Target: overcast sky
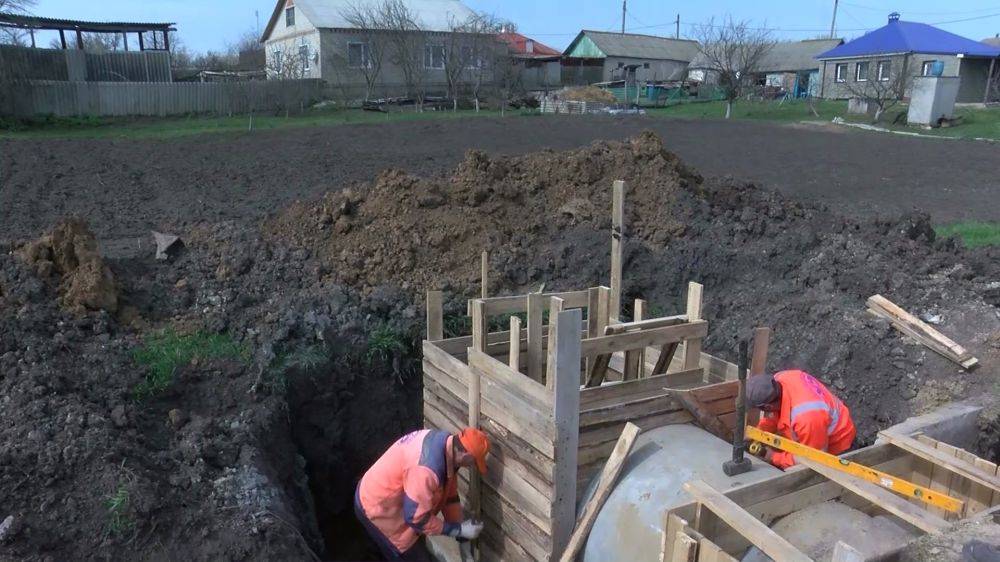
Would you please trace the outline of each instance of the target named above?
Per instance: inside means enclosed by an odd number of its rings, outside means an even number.
[[[103,0],[98,2],[75,0],[38,0],[33,12],[41,16],[91,20],[160,21],[176,22],[181,39],[193,51],[221,50],[246,30],[255,29],[258,19],[263,28],[276,4],[269,0]],[[774,28],[774,36],[784,39],[803,39],[828,34],[831,21],[833,0],[701,0],[697,1],[628,0],[627,31],[657,35],[673,35],[675,14],[680,11],[682,36],[691,34],[691,24],[731,15],[738,19],[747,19],[762,27]],[[838,35],[848,39],[883,25],[891,11],[899,10],[904,20],[939,24],[941,28],[977,40],[997,34],[1000,30],[1000,0],[853,0],[841,1],[837,21]],[[466,0],[466,4],[475,10],[492,13],[517,23],[521,32],[558,49],[563,49],[580,29],[621,30],[621,6],[620,0]]]

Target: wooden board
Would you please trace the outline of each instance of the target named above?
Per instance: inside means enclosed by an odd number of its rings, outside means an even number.
[[[521,341],[519,335],[521,331],[521,318],[517,316],[510,316],[510,332],[512,335],[510,339],[510,347],[508,351],[508,366],[516,373],[520,373]]]
[[[553,352],[548,360],[556,366],[553,372],[554,418],[556,433],[554,441],[556,466],[553,492],[550,497],[552,504],[552,539],[554,552],[561,552],[568,543],[576,520],[578,439],[580,424],[580,371],[582,359],[580,332],[582,313],[578,308],[561,312],[553,319],[555,330]]]
[[[615,322],[619,320],[621,312],[622,281],[623,252],[625,232],[624,221],[624,199],[625,183],[621,180],[617,180],[613,183],[612,192],[613,205],[612,210],[612,227],[610,295],[610,302],[609,309],[611,322]]]
[[[706,430],[718,437],[728,442],[732,440],[732,434],[719,419],[718,415],[711,412],[706,409],[705,405],[701,402],[689,391],[674,390],[671,393],[692,415],[698,423]]]
[[[623,376],[623,380],[633,380],[644,376],[644,364],[643,353],[644,347],[639,349],[627,350],[624,355]],[[641,299],[635,299],[633,307],[633,317],[634,321],[642,321],[645,305],[645,301]]]
[[[813,562],[809,558],[759,520],[755,518],[730,499],[701,480],[695,480],[684,484],[684,488],[696,501],[701,503],[715,514],[720,519],[773,559],[785,562]]]
[[[913,454],[930,461],[937,466],[946,468],[952,472],[988,487],[995,491],[1000,491],[1000,477],[987,471],[970,464],[956,457],[947,454],[907,436],[891,431],[883,431],[878,434],[887,441]]]
[[[426,296],[426,339],[433,341],[441,340],[444,338],[443,329],[443,295],[442,291],[427,291]]]
[[[626,424],[617,442],[600,475],[597,486],[593,495],[585,505],[568,544],[559,559],[562,562],[570,562],[575,559],[590,531],[600,509],[609,496],[636,439],[641,431],[639,427],[633,424]]]
[[[701,373],[700,368],[695,370],[663,375],[652,376],[639,380],[605,384],[601,386],[582,389],[580,393],[581,407],[584,411],[593,407],[612,405],[616,401],[620,403],[628,402],[633,397],[652,390],[659,391],[665,388],[670,388],[688,381]]]
[[[707,336],[707,322],[699,320],[679,325],[652,329],[587,339],[582,341],[582,353],[587,356],[607,354],[632,349],[638,349],[650,346],[661,346],[667,343],[683,341],[692,338],[702,338]],[[699,367],[695,365],[689,368]]]
[[[874,295],[867,300],[869,311],[890,321],[896,328],[915,339],[922,344],[961,366],[966,369],[974,368],[978,364],[978,360],[969,353],[966,349],[916,317],[881,295]]]
[[[544,303],[549,303],[548,298],[557,297],[563,300],[566,308],[586,308],[588,304],[588,291],[583,289],[578,291],[539,293],[530,293],[523,295],[504,296],[479,299],[485,302],[487,316],[496,316],[528,312],[528,298],[532,295],[537,295],[542,298]],[[468,307],[468,314],[471,315],[471,303]]]
[[[473,350],[468,353],[469,365],[478,368],[512,392],[520,395],[532,403],[536,410],[546,415],[551,411],[553,399],[551,394],[545,386],[515,371],[489,355]]]
[[[928,533],[935,533],[941,531],[949,526],[948,522],[936,515],[911,503],[887,490],[849,474],[836,470],[804,458],[797,458],[798,462],[843,487],[902,519],[908,523]]]
[[[544,380],[543,365],[544,361],[543,340],[543,327],[542,320],[543,312],[548,300],[540,294],[530,294],[526,296],[527,318],[527,372],[530,379],[539,382]]]
[[[686,314],[689,322],[694,322],[702,319],[703,293],[703,287],[700,283],[689,282],[688,289]],[[700,363],[702,348],[702,340],[699,338],[685,341],[684,358],[684,369],[690,369],[698,367]]]

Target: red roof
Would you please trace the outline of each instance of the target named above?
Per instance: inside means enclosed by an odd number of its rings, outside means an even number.
[[[498,34],[498,38],[508,44],[512,50],[514,54],[521,55],[548,56],[560,56],[561,52],[516,32],[506,32]]]

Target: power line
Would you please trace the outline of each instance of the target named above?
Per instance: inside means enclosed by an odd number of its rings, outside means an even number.
[[[930,12],[919,12],[906,10],[902,15],[949,16],[956,15],[977,14],[1000,10],[1000,6],[993,6],[991,7],[974,9],[972,10],[950,11]],[[893,11],[893,9],[873,6],[869,6],[852,2],[842,1],[842,4],[865,10],[880,12]]]

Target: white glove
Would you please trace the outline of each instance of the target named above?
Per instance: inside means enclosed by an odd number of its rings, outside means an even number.
[[[471,540],[477,539],[483,529],[484,525],[483,523],[474,519],[467,519],[461,523],[460,532],[459,530],[458,537]]]

